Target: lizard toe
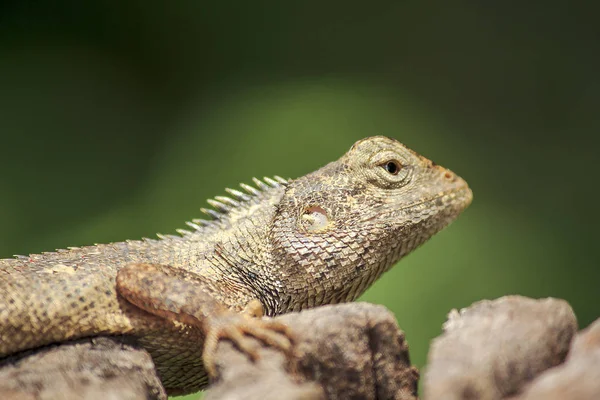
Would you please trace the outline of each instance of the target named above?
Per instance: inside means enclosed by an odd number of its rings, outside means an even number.
[[[204,343],[203,358],[204,366],[210,377],[217,377],[216,358],[217,348],[220,340],[228,340],[232,342],[237,349],[254,361],[259,359],[259,346],[256,341],[262,342],[263,344],[281,351],[288,357],[292,352],[294,342],[291,330],[284,324],[280,322],[268,319],[249,318],[243,315],[234,313],[212,319],[208,324],[209,328]]]
[[[244,333],[257,339],[269,346],[287,353],[291,351],[294,342],[292,333],[288,326],[280,322],[266,319],[252,321],[257,323],[248,324],[244,326]]]

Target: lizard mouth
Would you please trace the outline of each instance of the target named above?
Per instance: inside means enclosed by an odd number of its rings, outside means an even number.
[[[401,207],[395,210],[400,211],[415,208],[422,205],[426,205],[438,203],[437,205],[441,207],[447,207],[456,209],[461,211],[467,208],[471,204],[473,195],[471,189],[466,185],[456,188],[455,188],[436,194],[436,195],[417,202],[412,203]]]
[[[383,211],[374,215],[365,216],[362,222],[366,222],[387,217],[392,220],[396,219],[398,213],[406,212],[410,213],[413,212],[423,217],[433,217],[437,215],[444,215],[449,216],[451,220],[455,218],[472,203],[473,193],[466,183],[461,179],[456,185],[442,192],[438,192],[423,199],[399,206],[395,203],[391,202],[385,205]]]

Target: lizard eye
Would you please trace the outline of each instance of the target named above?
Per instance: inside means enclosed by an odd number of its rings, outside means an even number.
[[[368,161],[366,170],[370,180],[380,187],[387,188],[396,188],[404,186],[410,181],[413,169],[410,154],[402,154],[401,152],[390,150],[384,150],[376,153],[371,156]]]
[[[399,162],[394,160],[390,160],[380,166],[385,169],[389,174],[393,175],[397,175],[401,168],[401,166]]]

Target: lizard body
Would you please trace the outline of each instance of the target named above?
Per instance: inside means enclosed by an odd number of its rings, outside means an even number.
[[[272,316],[326,304],[352,301],[397,261],[452,221],[471,203],[472,194],[464,180],[391,139],[384,137],[371,137],[358,142],[341,158],[306,176],[288,182],[280,178],[255,181],[256,188],[242,184],[245,193],[230,189],[231,197],[219,197],[209,202],[214,208],[206,211],[214,220],[191,223],[192,231],[180,231],[181,235],[84,247],[0,260],[0,358],[26,350],[83,337],[107,335],[131,335],[151,354],[162,382],[170,394],[193,392],[206,385],[207,381],[201,346],[228,336],[211,331],[216,318],[230,311],[241,313],[257,299],[265,315]],[[263,335],[266,342],[277,344],[277,339],[267,332]],[[250,329],[242,333],[262,335],[260,329]],[[275,332],[282,327],[271,326]]]

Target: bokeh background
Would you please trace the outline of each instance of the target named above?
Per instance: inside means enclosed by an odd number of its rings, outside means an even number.
[[[342,155],[356,139],[377,134],[391,136],[464,177],[474,190],[474,203],[459,220],[384,276],[361,299],[389,306],[406,332],[414,364],[423,367],[430,340],[439,333],[448,310],[508,294],[566,298],[576,310],[581,328],[600,316],[598,165],[600,38],[596,13],[581,2],[443,2],[392,1],[296,2],[239,2],[90,0],[84,1],[2,1],[0,17],[0,258],[64,247],[153,236],[156,232],[171,233],[199,214],[205,200],[255,176],[299,177]]]

